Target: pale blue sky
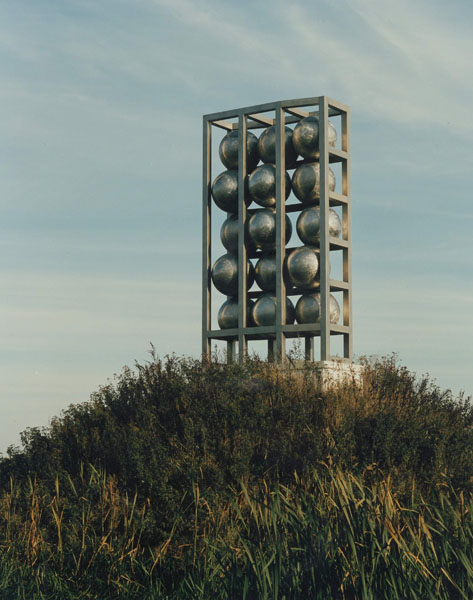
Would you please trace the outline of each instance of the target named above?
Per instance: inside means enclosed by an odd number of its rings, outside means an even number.
[[[268,101],[326,94],[349,105],[352,111],[353,257],[355,352],[360,355],[398,353],[403,363],[420,374],[429,372],[441,386],[473,393],[473,277],[472,205],[473,161],[473,5],[466,1],[317,0],[310,2],[249,2],[169,0],[17,0],[0,2],[0,451],[19,440],[18,433],[28,426],[43,425],[71,403],[82,401],[124,365],[147,359],[150,340],[160,354],[200,354],[201,114]]]

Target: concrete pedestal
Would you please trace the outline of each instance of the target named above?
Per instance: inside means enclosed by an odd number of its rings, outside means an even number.
[[[307,363],[301,359],[294,361],[288,361],[288,365],[297,370],[309,369],[319,381],[323,389],[333,388],[346,384],[354,384],[361,386],[364,367],[362,365],[343,360],[320,361],[311,363]]]

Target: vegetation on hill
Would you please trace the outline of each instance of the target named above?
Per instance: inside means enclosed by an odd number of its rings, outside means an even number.
[[[30,429],[22,434],[23,448],[12,448],[0,462],[0,598],[193,598],[325,598],[468,598],[473,597],[473,408],[469,399],[440,390],[427,376],[419,379],[391,358],[366,363],[362,387],[352,382],[323,392],[310,369],[283,370],[254,358],[239,366],[172,357],[161,360],[155,357],[149,364],[127,369],[83,404],[72,406],[45,429]]]

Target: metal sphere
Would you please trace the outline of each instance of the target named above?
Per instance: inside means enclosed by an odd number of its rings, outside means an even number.
[[[317,117],[310,116],[301,120],[295,127],[293,133],[293,145],[297,153],[306,159],[313,160],[318,159],[320,155],[319,150],[319,121]],[[337,132],[333,125],[329,120],[328,127],[328,144],[333,147],[336,145],[337,137]]]
[[[239,224],[237,215],[231,214],[225,220],[222,225],[220,231],[220,237],[222,244],[228,252],[237,253],[238,249],[238,232]]]
[[[264,291],[274,291],[276,288],[276,262],[275,255],[267,255],[260,258],[255,267],[255,280],[258,286]]]
[[[222,210],[233,213],[238,213],[238,170],[227,170],[217,176],[212,185],[211,193],[216,205]]]
[[[213,266],[211,274],[212,280],[217,290],[226,295],[230,296],[234,296],[238,294],[238,257],[234,254],[228,253],[217,259]],[[247,259],[247,290],[253,285],[254,279],[254,268],[251,262]]]
[[[320,206],[313,206],[303,210],[298,217],[296,227],[299,237],[304,244],[311,245],[316,245],[320,243]],[[335,237],[339,237],[341,230],[341,222],[337,212],[330,207],[329,214],[329,235]]]
[[[276,163],[276,151],[275,147],[276,141],[276,127],[274,126],[269,127],[263,132],[258,141],[258,152],[261,159],[264,163]],[[294,148],[292,141],[293,131],[289,127],[285,127],[285,158],[286,168],[290,168],[294,166],[297,158],[297,153]]]
[[[312,202],[320,197],[320,163],[316,162],[314,163],[308,163],[300,165],[295,171],[292,178],[292,188],[297,198],[304,203]],[[334,192],[336,183],[335,175],[331,168],[329,168],[329,190]]]
[[[321,269],[320,266],[321,262],[320,257],[320,248],[314,247],[312,247],[312,248],[316,255],[319,262],[319,270],[316,277],[314,284],[313,289],[316,290],[320,287],[320,273]],[[329,261],[328,268],[328,276],[330,276],[331,270],[331,265]]]
[[[248,184],[248,191],[252,199],[261,206],[266,207],[273,207],[276,203],[276,167],[272,164],[265,164],[256,168],[249,177]],[[285,199],[287,199],[291,191],[291,181],[288,173],[285,171]]]
[[[285,270],[289,281],[294,287],[306,290],[310,290],[317,289],[320,284],[317,278],[319,266],[319,260],[317,254],[313,248],[306,246],[302,246],[289,252],[285,260]]]
[[[275,210],[270,208],[266,208],[257,210],[252,214],[248,222],[248,231],[250,239],[256,248],[265,251],[274,251],[276,242],[276,219]],[[292,225],[290,220],[286,214],[285,224],[286,242],[288,242],[292,233]]]
[[[276,322],[276,295],[272,293],[265,293],[255,303],[252,310],[252,317],[256,326],[273,326]],[[294,323],[295,317],[295,311],[294,306],[290,299],[286,296],[286,324],[290,324]]]
[[[237,297],[232,297],[223,303],[219,310],[217,319],[219,327],[222,329],[227,329],[238,328],[238,324],[239,306]],[[247,299],[247,326],[251,326],[253,323],[251,314],[254,303],[249,299]]]
[[[238,250],[238,233],[239,225],[238,216],[234,214],[230,214],[222,224],[220,231],[220,237],[222,244],[228,252],[231,252],[237,254]],[[255,248],[249,237],[246,230],[245,233],[245,245],[249,251],[254,251]]]
[[[219,147],[219,154],[221,162],[229,169],[238,169],[239,151],[239,130],[235,130],[227,133],[223,138]],[[247,170],[252,171],[256,166],[259,160],[258,149],[257,151],[258,142],[258,138],[248,130],[247,135]]]
[[[315,323],[320,322],[321,314],[321,298],[320,293],[302,295],[296,305],[295,311],[297,322],[300,324]],[[340,317],[340,308],[338,303],[334,296],[330,293],[329,303],[330,323],[337,324]]]

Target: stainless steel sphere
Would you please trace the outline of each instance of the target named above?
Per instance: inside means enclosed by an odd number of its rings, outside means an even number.
[[[321,321],[321,298],[320,293],[302,295],[296,305],[295,311],[298,324],[316,323]],[[334,296],[330,294],[329,302],[330,322],[333,324],[337,324],[340,317],[340,308],[338,303]]]
[[[285,269],[289,283],[295,287],[304,290],[312,290],[317,288],[321,284],[317,280],[319,265],[319,260],[317,254],[314,249],[308,246],[302,246],[289,252],[285,260]]]
[[[219,310],[217,319],[219,327],[222,329],[229,329],[238,327],[239,306],[237,297],[232,297],[222,304]],[[252,326],[253,323],[252,318],[252,310],[254,303],[249,299],[247,299],[247,326]]]
[[[320,257],[320,248],[314,247],[312,247],[312,248],[316,255],[319,262],[319,269],[314,282],[312,290],[317,292],[320,288],[320,273],[321,269],[320,264],[321,264]],[[329,261],[328,268],[328,276],[330,276],[331,270],[331,266]]]
[[[217,259],[213,266],[211,274],[212,280],[217,290],[226,295],[230,296],[234,296],[238,294],[238,257],[234,254],[228,253]],[[247,259],[247,290],[253,285],[254,279],[254,268],[251,262]]]
[[[272,293],[265,293],[255,303],[252,310],[252,316],[255,326],[273,326],[276,322],[276,295]],[[286,324],[290,324],[294,323],[295,317],[295,311],[294,306],[290,299],[286,296]]]
[[[220,238],[223,245],[228,251],[237,254],[238,250],[238,217],[234,214],[230,214],[222,224],[220,231]],[[248,250],[253,251],[256,249],[250,239],[246,230],[245,231],[245,244]]]
[[[320,197],[320,163],[316,162],[314,163],[308,163],[300,165],[295,171],[292,178],[292,188],[297,198],[304,203],[312,202]],[[334,192],[336,183],[335,175],[331,168],[329,168],[329,189]]]
[[[215,179],[212,185],[211,192],[216,205],[222,210],[233,213],[238,213],[238,170],[227,170],[218,175]]]
[[[220,231],[220,237],[222,244],[228,252],[232,252],[236,254],[238,250],[238,230],[239,224],[237,215],[231,214],[225,220],[222,225]]]
[[[305,209],[300,213],[297,222],[296,227],[299,237],[304,244],[311,245],[316,245],[320,243],[320,206],[314,206]],[[330,208],[329,213],[329,235],[335,237],[339,237],[341,230],[341,221],[336,211]]]
[[[238,163],[239,157],[238,153],[239,143],[239,131],[235,130],[227,133],[223,138],[219,147],[219,155],[222,163],[229,169],[238,169]],[[259,161],[258,149],[258,138],[248,130],[247,135],[247,171],[249,172],[253,170]]]
[[[251,240],[255,247],[264,251],[274,251],[276,239],[276,221],[275,210],[270,208],[266,208],[257,210],[252,214],[248,222],[248,233]],[[292,225],[290,220],[286,214],[285,224],[286,242],[288,242],[292,233]]]
[[[258,286],[264,291],[274,291],[276,288],[276,259],[274,254],[272,255],[263,256],[256,264],[255,269],[255,280]]]
[[[276,152],[275,148],[276,140],[276,126],[267,127],[258,140],[258,152],[261,159],[264,163],[276,163]],[[293,131],[289,127],[285,127],[285,158],[286,168],[290,168],[294,166],[297,158],[297,153],[294,148],[292,141]]]
[[[248,184],[248,191],[252,199],[261,206],[266,207],[273,207],[276,203],[276,170],[274,164],[265,164],[256,168],[249,177]],[[287,199],[291,191],[291,181],[288,173],[286,171],[285,176],[285,199]]]
[[[295,127],[293,133],[293,145],[297,153],[306,159],[314,160],[319,158],[319,121],[317,117],[310,116],[301,120]],[[333,125],[329,120],[328,127],[328,142],[330,146],[335,146],[337,139],[337,132]]]

